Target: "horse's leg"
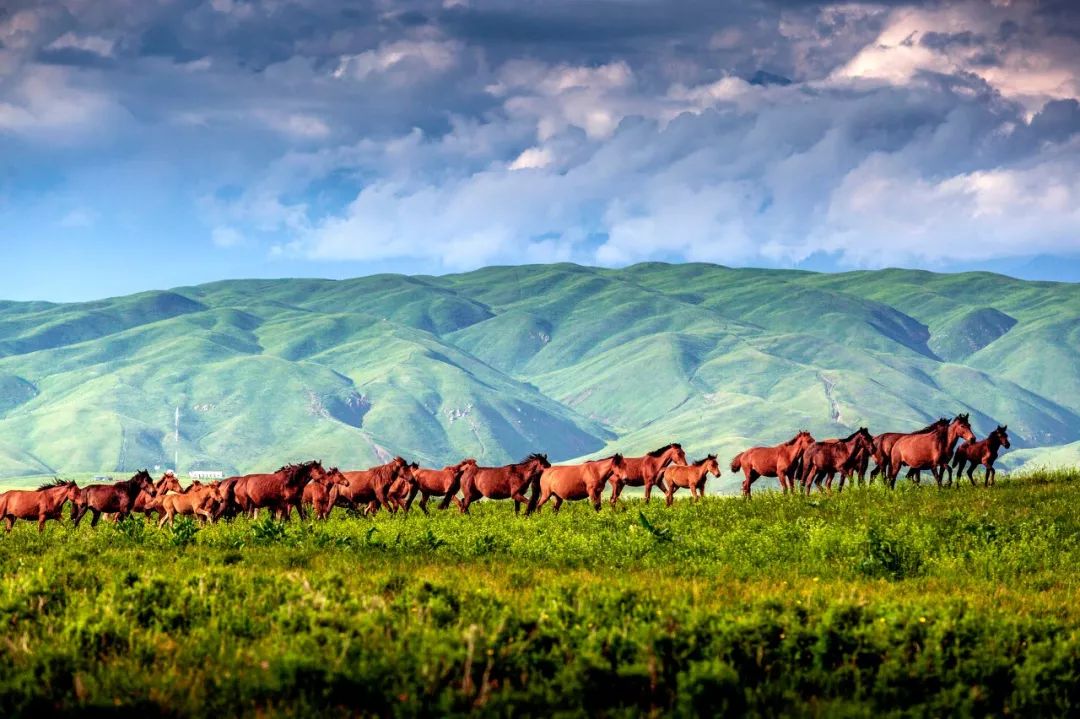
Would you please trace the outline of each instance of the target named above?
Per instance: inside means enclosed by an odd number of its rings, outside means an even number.
[[[614,509],[621,494],[622,488],[622,483],[617,483],[613,485],[612,493],[610,499],[610,503],[612,508]]]
[[[601,485],[598,490],[595,489],[589,493],[595,511],[598,512],[601,510],[602,502],[602,494],[603,486]]]
[[[39,534],[43,533],[47,517],[44,513],[40,513],[38,519],[38,526]]]
[[[742,495],[745,497],[751,497],[751,485],[759,475],[752,468],[749,464],[744,464],[744,472],[745,478],[742,484]]]
[[[90,506],[90,511],[92,514],[91,523],[91,527],[96,527],[96,526],[100,519],[101,513],[100,511]]]
[[[6,532],[10,533],[12,531],[15,519],[13,515],[8,515],[4,517],[5,523],[5,528]]]
[[[417,494],[421,490],[418,483],[412,486],[406,500],[403,508],[405,513],[409,512]],[[423,513],[427,514],[426,508]],[[425,493],[424,497],[426,497]]]
[[[674,481],[667,481],[667,487],[665,493],[665,501],[667,507],[671,507],[673,503],[673,497],[675,492],[678,488]]]
[[[425,515],[430,514],[427,508],[427,504],[429,500],[429,494],[424,490],[421,494],[421,498],[418,506]],[[411,503],[411,498],[407,505]]]

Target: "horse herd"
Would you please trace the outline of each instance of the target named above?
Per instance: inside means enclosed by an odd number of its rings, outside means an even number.
[[[440,510],[454,502],[463,514],[479,499],[513,500],[516,514],[524,504],[527,514],[538,511],[550,500],[556,513],[564,501],[588,499],[599,511],[605,486],[611,485],[610,504],[615,508],[624,487],[643,487],[647,503],[654,487],[664,492],[669,507],[678,488],[688,489],[693,499],[703,496],[707,475],[721,476],[716,454],[689,464],[680,444],[672,443],[640,457],[613,456],[571,465],[551,465],[544,454],[531,454],[520,462],[496,467],[480,466],[473,458],[439,469],[425,469],[400,457],[367,470],[347,471],[324,467],[319,460],[287,465],[272,473],[237,476],[206,484],[196,481],[184,488],[171,472],[154,481],[145,469],[125,481],[79,487],[72,481],[57,480],[36,490],[13,490],[0,494],[0,514],[9,532],[17,519],[36,520],[41,532],[47,520],[61,520],[64,504],[71,502],[71,519],[76,527],[88,512],[93,527],[104,514],[117,521],[135,512],[157,520],[159,526],[171,525],[178,514],[209,522],[242,514],[254,516],[263,508],[286,520],[294,508],[303,520],[309,505],[317,519],[325,519],[336,505],[368,514],[383,509],[408,512],[418,494],[424,514],[431,497],[440,497]],[[965,470],[973,486],[976,466],[986,467],[985,485],[993,484],[996,473],[993,466],[1001,447],[1010,447],[1006,426],[998,426],[987,438],[976,442],[966,413],[951,419],[943,418],[916,432],[873,435],[864,427],[845,438],[816,441],[805,429],[778,446],[749,448],[732,459],[731,472],[743,472],[742,494],[749,497],[752,483],[759,477],[777,477],[784,492],[820,490],[831,491],[835,476],[839,475],[839,492],[847,479],[854,477],[863,485],[870,460],[876,461],[869,482],[879,476],[892,489],[902,467],[909,467],[908,476],[917,484],[921,470],[931,471],[940,488],[947,473],[950,486],[954,467],[959,478]]]

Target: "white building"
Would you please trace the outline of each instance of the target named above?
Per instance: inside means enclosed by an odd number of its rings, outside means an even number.
[[[219,470],[197,470],[189,472],[189,477],[193,479],[223,479],[225,475],[223,471]]]

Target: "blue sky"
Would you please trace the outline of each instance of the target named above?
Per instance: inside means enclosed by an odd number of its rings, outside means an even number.
[[[72,0],[56,3],[7,1],[0,8],[0,298],[74,300],[237,277],[352,276],[376,272],[447,273],[493,264],[566,261],[613,266],[653,260],[838,270],[901,266],[940,270],[989,269],[1032,278],[1080,281],[1080,11],[1070,2],[819,3],[808,0],[545,0],[316,1]]]

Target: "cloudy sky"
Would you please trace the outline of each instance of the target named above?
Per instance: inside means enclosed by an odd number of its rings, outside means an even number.
[[[442,0],[343,2],[328,0],[70,0],[52,3],[4,0],[0,13],[0,298],[81,299],[232,277],[351,276],[386,271],[441,274],[492,264],[565,261],[612,266],[655,260],[838,270],[898,266],[948,270],[987,268],[1027,277],[1080,280],[1080,11],[1072,0],[830,4],[804,0]]]

